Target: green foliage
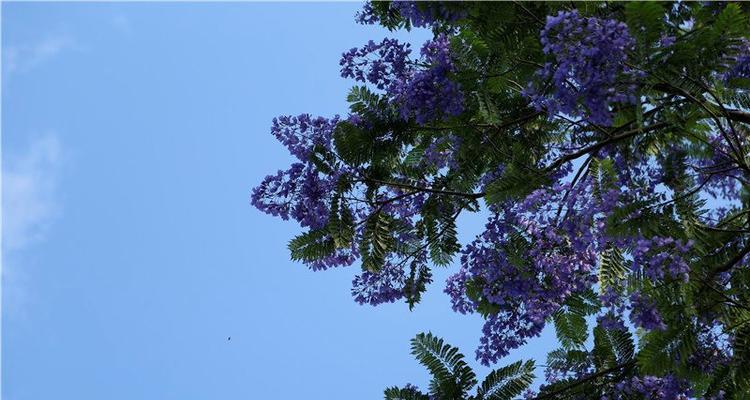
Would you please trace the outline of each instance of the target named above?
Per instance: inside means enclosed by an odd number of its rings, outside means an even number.
[[[374,148],[374,144],[371,137],[363,130],[350,123],[343,121],[338,124],[334,133],[334,142],[337,155],[345,162],[354,165],[359,166],[367,162],[372,159]]]
[[[429,209],[432,207],[439,207],[433,202],[428,202],[425,206],[425,215],[423,219],[425,234],[429,250],[430,259],[435,265],[442,266],[448,265],[452,259],[452,255],[460,249],[458,241],[455,220],[450,214],[439,213],[436,208]]]
[[[573,185],[590,184],[595,203],[602,206],[612,191],[635,198],[605,216],[606,239],[596,243],[597,263],[591,274],[591,290],[569,295],[547,322],[554,326],[560,347],[549,353],[547,363],[551,369],[601,372],[585,383],[568,377],[546,387],[539,395],[557,399],[600,398],[611,383],[637,375],[663,376],[669,373],[689,381],[696,394],[726,392],[726,399],[750,399],[750,269],[735,266],[748,264],[742,253],[750,243],[750,183],[738,179],[742,196],[723,213],[706,213],[717,208],[705,191],[707,184],[689,160],[725,157],[746,174],[750,160],[750,79],[722,79],[750,36],[750,7],[747,3],[571,2],[469,2],[444,4],[466,12],[450,35],[454,69],[449,77],[461,85],[465,110],[461,115],[422,124],[404,120],[386,94],[358,85],[347,96],[351,111],[368,124],[338,123],[333,135],[333,149],[316,146],[310,160],[321,175],[329,175],[344,163],[362,174],[341,179],[324,201],[330,208],[327,226],[302,233],[289,243],[292,259],[310,262],[329,256],[339,249],[358,249],[364,269],[376,274],[389,262],[406,268],[403,295],[410,309],[419,303],[433,276],[431,268],[451,266],[460,250],[457,216],[519,201],[538,189],[551,190],[561,168],[572,168]],[[634,103],[612,105],[614,125],[603,128],[566,115],[550,117],[545,110],[535,110],[521,91],[538,78],[537,71],[555,58],[543,52],[539,38],[547,16],[576,8],[582,16],[625,21],[637,45],[628,55],[628,66],[644,76],[623,78],[617,85],[638,84]],[[466,399],[478,380],[457,350],[431,334],[419,334],[412,342],[412,352],[433,376],[430,395],[442,399]],[[596,296],[611,290],[626,296],[637,291],[652,299],[668,330],[638,331],[636,341],[630,331],[588,326],[594,315],[606,312]],[[689,267],[689,280],[649,278],[643,265],[634,266],[633,238],[667,237],[692,243],[684,258]],[[512,399],[531,383],[534,364],[517,362],[491,372],[478,387],[474,399]],[[714,328],[730,346],[730,363],[708,373],[689,362],[699,346],[701,317],[716,316]],[[649,182],[622,183],[619,166],[643,154],[661,169],[657,190],[648,189]],[[509,263],[524,273],[535,273],[530,253],[534,239],[522,229],[501,245]],[[484,318],[505,310],[485,299],[485,278],[475,277],[466,282],[466,295]],[[385,2],[374,2],[373,7],[382,24],[389,29],[411,28],[411,23]],[[430,152],[445,150],[453,139],[462,144],[447,167],[429,164]],[[385,399],[428,399],[428,395],[411,388],[388,388]],[[389,207],[400,202],[418,203],[418,215],[409,221]],[[732,147],[718,152],[712,142],[717,135],[733,138]],[[557,230],[567,216],[562,212],[548,223]],[[670,47],[658,43],[667,36],[676,38]],[[450,32],[440,23],[433,28],[436,34]],[[357,207],[368,212],[364,217],[356,213]],[[563,242],[556,251],[568,251]],[[419,3],[421,11],[431,5]]]
[[[421,296],[427,289],[427,284],[431,282],[432,274],[426,264],[414,260],[410,265],[410,272],[405,284],[404,294],[410,310],[421,300]]]
[[[427,368],[433,378],[431,383],[429,396],[424,394],[414,387],[410,386],[402,388],[392,387],[385,390],[385,400],[405,399],[404,400],[435,398],[449,400],[509,400],[514,399],[530,386],[534,378],[534,361],[519,361],[494,370],[477,386],[476,373],[465,363],[463,354],[456,348],[447,344],[441,339],[429,333],[421,333],[411,340],[412,355],[423,365]],[[468,394],[476,385],[476,393],[472,395]]]
[[[342,198],[341,192],[337,191],[331,202],[331,210],[327,226],[328,233],[333,241],[336,248],[346,248],[350,247],[355,234],[354,219],[350,209]]]
[[[588,365],[590,361],[590,355],[588,351],[574,349],[570,350],[562,349],[563,348],[549,351],[547,358],[547,363],[548,367],[557,370],[584,370]]]
[[[623,256],[621,251],[615,246],[610,244],[600,256],[598,276],[600,290],[603,294],[609,287],[619,291],[620,286],[627,276],[629,269]]]
[[[516,199],[521,198],[528,194],[548,181],[545,175],[534,167],[527,165],[523,165],[509,164],[504,170],[500,178],[499,178],[487,186],[485,200],[489,204],[495,204],[510,199]],[[520,154],[521,149],[517,149]]]
[[[442,339],[434,336],[430,333],[417,335],[412,341],[412,353],[418,361],[428,369],[433,376],[436,382],[435,390],[448,398],[458,398],[476,384],[476,377],[473,371],[463,360],[464,356],[456,348],[444,343]]]
[[[385,261],[385,258],[394,245],[394,240],[391,234],[390,228],[392,224],[392,217],[382,212],[377,212],[370,216],[366,222],[362,240],[360,244],[359,249],[361,256],[363,269],[374,272],[379,271]]]
[[[602,199],[602,193],[612,190],[616,190],[615,182],[617,177],[614,168],[614,161],[610,158],[602,159],[592,158],[589,164],[588,171],[593,179],[593,194],[600,203]]]
[[[575,349],[583,346],[588,336],[586,319],[584,315],[576,312],[564,312],[562,309],[552,315],[552,317],[558,340],[565,349]]]
[[[658,41],[664,26],[663,22],[664,8],[669,3],[640,1],[628,2],[625,6],[625,15],[627,24],[641,46],[651,46]]]
[[[475,398],[478,400],[510,400],[521,394],[524,390],[530,386],[534,378],[534,361],[528,361],[524,362],[518,361],[507,366],[495,370],[490,373],[481,384],[477,390],[477,394]]]
[[[418,391],[418,390],[410,388],[404,388],[393,387],[387,388],[384,392],[384,396],[385,400],[429,400],[429,396]]]
[[[665,332],[655,331],[648,332],[641,335],[639,342],[640,347],[637,358],[639,367],[641,371],[647,374],[660,374],[676,367],[684,367],[690,355],[693,351],[695,347],[695,334],[692,327],[688,326],[677,328],[677,327],[669,329]]]
[[[750,317],[742,324],[735,329],[734,358],[733,363],[736,368],[734,369],[735,375],[734,377],[738,388],[744,388],[746,394],[750,391],[750,371],[747,367],[750,360]]]
[[[614,361],[618,364],[622,364],[630,361],[633,359],[635,352],[635,345],[631,334],[627,330],[615,329],[605,329],[598,326],[595,330],[595,336],[598,336],[598,345],[606,347],[605,353],[610,353],[614,355]]]
[[[314,261],[320,259],[333,253],[335,249],[335,241],[329,236],[325,230],[311,230],[299,235],[290,241],[288,245],[291,255],[291,259],[297,261]]]

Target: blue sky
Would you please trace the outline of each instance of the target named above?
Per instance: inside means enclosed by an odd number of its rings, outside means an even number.
[[[315,273],[289,260],[286,244],[300,229],[254,210],[248,201],[251,188],[266,175],[287,166],[292,159],[268,132],[273,116],[306,112],[326,116],[346,113],[345,94],[352,83],[337,76],[340,52],[383,36],[398,36],[418,45],[430,36],[428,32],[395,33],[353,23],[358,3],[274,4],[2,3],[3,274],[2,391],[3,399],[378,399],[385,387],[409,382],[425,386],[429,376],[409,355],[409,338],[428,329],[461,348],[473,362],[482,320],[453,313],[441,288],[453,268],[441,269],[424,302],[411,313],[402,303],[373,308],[354,304],[348,291],[357,267]],[[543,362],[550,332],[507,359],[537,357]],[[464,242],[480,231],[484,220],[479,214],[460,221]]]

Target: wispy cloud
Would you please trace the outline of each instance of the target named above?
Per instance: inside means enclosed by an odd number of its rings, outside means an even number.
[[[34,68],[53,58],[64,51],[79,48],[76,42],[70,35],[54,35],[45,37],[45,38],[34,43],[18,44],[8,44],[3,50],[3,56],[4,70],[5,74],[10,74],[21,71],[26,71]]]
[[[34,242],[43,238],[50,224],[59,213],[57,193],[62,159],[62,149],[58,136],[49,134],[32,139],[26,150],[15,154],[6,154],[3,164],[2,179],[3,201],[2,207],[3,221],[2,227],[3,249],[7,251],[14,251],[22,249]]]
[[[44,239],[52,223],[60,213],[58,189],[61,169],[63,165],[63,149],[57,135],[49,134],[35,137],[23,148],[19,151],[3,149],[2,189],[2,262],[3,312],[17,320],[26,318],[26,305],[34,297],[30,291],[30,276],[23,267],[29,261],[28,256],[34,254],[28,251],[34,243]]]

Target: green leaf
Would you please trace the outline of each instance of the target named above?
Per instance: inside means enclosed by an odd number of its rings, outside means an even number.
[[[316,261],[332,254],[335,250],[334,240],[328,236],[327,231],[323,229],[311,230],[297,236],[289,242],[288,247],[291,253],[291,259],[295,261],[302,261],[307,262]]]
[[[743,34],[743,31],[747,30],[747,22],[748,24],[747,16],[744,15],[739,4],[733,3],[727,3],[724,8],[718,16],[712,27],[715,30],[727,36],[738,36]]]
[[[384,400],[430,400],[429,396],[415,389],[411,388],[404,388],[393,387],[387,388],[384,392]]]
[[[404,159],[403,162],[404,165],[410,167],[415,167],[419,165],[423,159],[425,151],[427,147],[426,145],[423,145],[412,148],[409,152]]]
[[[612,367],[617,364],[617,358],[614,347],[612,343],[607,336],[606,332],[607,331],[600,326],[594,327],[594,346],[592,353],[594,364],[597,370],[604,370]]]
[[[750,323],[746,323],[735,331],[733,351],[734,350],[732,363],[736,366],[735,379],[739,388],[743,388],[750,391],[750,368],[747,367],[750,366]]]
[[[438,219],[430,215],[425,216],[425,224],[429,251],[431,260],[435,265],[442,266],[446,266],[451,262],[453,254],[461,249],[458,242],[456,226],[454,220],[450,215],[446,216],[438,213]]]
[[[442,394],[449,398],[459,398],[454,396],[460,396],[473,387],[476,383],[476,377],[473,371],[463,360],[464,356],[456,348],[444,343],[443,340],[429,333],[419,333],[411,342],[412,355],[431,372]]]
[[[504,367],[492,371],[485,379],[478,388],[476,398],[479,400],[510,400],[519,395],[530,386],[534,379],[534,362],[530,360],[525,362],[519,361]]]
[[[491,124],[496,124],[500,122],[498,109],[494,101],[491,96],[485,93],[477,93],[477,100],[479,108],[479,114],[484,122]]]
[[[341,191],[338,189],[331,201],[331,209],[328,222],[326,227],[329,235],[333,240],[336,248],[347,248],[351,246],[355,234],[354,225],[354,218],[350,210],[345,201],[343,201]]]
[[[352,124],[346,121],[342,121],[337,124],[333,134],[334,144],[336,152],[343,161],[351,165],[358,166],[363,164],[372,158],[373,144],[372,138],[363,130]]]
[[[604,251],[600,255],[600,263],[598,274],[599,285],[601,293],[605,293],[609,287],[613,287],[619,291],[620,286],[625,279],[630,270],[625,263],[625,260],[620,250],[615,246],[611,244],[608,244]]]
[[[377,211],[369,216],[366,222],[359,248],[362,261],[362,268],[368,271],[375,272],[379,272],[385,261],[386,256],[390,251],[394,244],[390,230],[392,218],[383,212]]]
[[[630,29],[631,34],[635,36],[640,44],[644,46],[650,46],[659,39],[663,27],[664,9],[662,3],[657,2],[639,1],[625,3],[625,14],[627,23]]]
[[[612,349],[617,363],[621,364],[630,360],[633,359],[635,352],[635,347],[633,338],[631,333],[624,329],[602,329],[602,334],[599,340],[608,341],[608,347]]]
[[[590,361],[590,357],[588,351],[578,350],[557,349],[548,353],[547,360],[547,364],[548,368],[560,370],[584,370],[588,365]]]
[[[410,263],[410,273],[404,284],[404,296],[408,305],[410,310],[421,300],[421,296],[427,289],[427,284],[432,283],[432,275],[430,269],[423,263],[415,260]]]
[[[514,163],[505,168],[500,178],[487,185],[485,200],[488,204],[495,204],[506,200],[522,198],[541,186],[548,183],[548,178],[540,171],[532,167],[524,166],[518,166]]]
[[[688,323],[681,326],[674,326],[666,331],[649,331],[640,337],[640,350],[637,355],[638,365],[642,373],[660,376],[679,368],[686,363],[695,347],[696,338],[692,328]]]
[[[558,340],[565,349],[573,349],[582,348],[588,336],[587,331],[587,324],[584,316],[582,315],[570,312],[565,312],[561,309],[554,313],[552,316]]]

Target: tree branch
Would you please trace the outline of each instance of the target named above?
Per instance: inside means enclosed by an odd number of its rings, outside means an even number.
[[[435,189],[426,187],[422,187],[405,184],[398,182],[383,181],[378,179],[370,178],[364,178],[364,182],[371,182],[383,185],[418,191],[426,192],[430,193],[448,195],[462,197],[472,199],[478,199],[485,196],[485,192],[472,193],[468,193],[446,190]]]
[[[635,365],[635,360],[630,360],[630,361],[623,363],[588,376],[580,379],[564,387],[538,396],[533,399],[536,400],[552,399],[556,396],[562,393],[584,384],[590,381],[613,372],[618,371],[622,369],[630,367]]]
[[[638,128],[612,136],[607,139],[586,147],[573,153],[561,157],[545,168],[546,171],[550,171],[556,169],[566,162],[574,160],[584,155],[595,152],[609,144],[632,137],[642,133],[645,133],[663,128],[669,125],[667,122],[660,122],[651,125],[650,127]]]

